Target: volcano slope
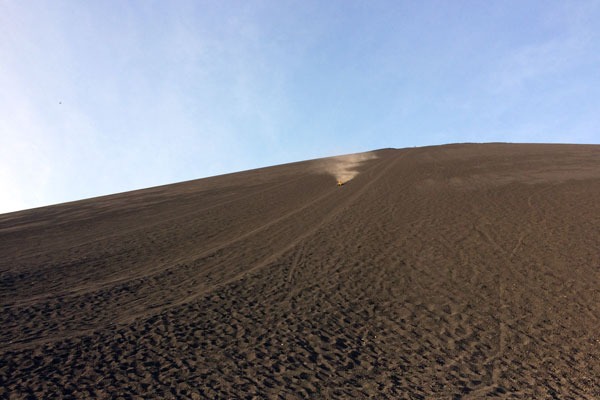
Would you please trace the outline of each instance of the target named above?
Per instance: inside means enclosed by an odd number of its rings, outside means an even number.
[[[316,398],[481,398],[486,396],[512,398],[600,398],[600,146],[497,144],[464,144],[373,152],[375,157],[355,165],[360,174],[339,188],[334,177],[321,172],[323,160],[301,162],[8,214],[0,215],[0,397],[5,398]]]

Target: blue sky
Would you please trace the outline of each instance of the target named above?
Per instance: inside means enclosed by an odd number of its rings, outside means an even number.
[[[600,143],[600,1],[307,1],[104,1],[98,2],[1,0],[0,5],[0,213],[287,162],[388,147],[403,147],[471,141]]]

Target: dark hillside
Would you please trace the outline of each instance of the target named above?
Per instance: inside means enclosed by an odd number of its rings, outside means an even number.
[[[433,147],[377,151],[367,154],[301,162],[2,215],[0,217],[0,398],[54,397],[63,398],[278,398],[428,398],[433,397],[600,398],[600,146],[516,144],[459,144]],[[338,188],[335,175],[359,173]]]

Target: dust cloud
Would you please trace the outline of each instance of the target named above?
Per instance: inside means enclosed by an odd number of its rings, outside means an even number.
[[[368,153],[362,153],[331,157],[320,161],[317,167],[320,172],[329,174],[335,177],[339,181],[345,183],[351,180],[359,173],[357,169],[361,164],[362,162],[377,158],[376,154],[370,152]]]

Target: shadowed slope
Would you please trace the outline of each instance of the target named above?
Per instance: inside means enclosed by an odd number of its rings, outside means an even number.
[[[327,398],[463,396],[600,396],[599,386],[600,230],[600,148],[596,146],[551,145],[468,144],[412,149],[377,151],[358,166],[359,174],[344,186],[336,187],[334,177],[318,172],[319,159],[65,204],[0,216],[0,324],[0,394],[116,397],[128,393],[159,397],[227,398],[244,395]]]

